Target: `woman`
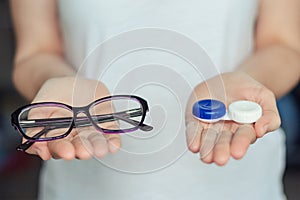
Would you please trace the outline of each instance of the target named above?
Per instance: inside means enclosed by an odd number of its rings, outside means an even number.
[[[208,55],[216,65],[221,74],[212,78],[204,76],[205,81],[192,77],[193,71],[187,71],[191,76],[191,85],[195,88],[189,102],[186,113],[186,131],[187,145],[192,152],[196,153],[200,152],[202,162],[187,152],[176,162],[160,171],[135,175],[117,171],[98,164],[96,160],[81,161],[93,157],[101,158],[111,153],[119,154],[118,150],[129,143],[126,139],[121,141],[119,135],[104,135],[105,141],[99,133],[90,138],[80,138],[76,133],[64,139],[50,142],[35,143],[27,152],[38,156],[47,161],[42,172],[41,199],[165,199],[284,199],[281,181],[284,164],[284,140],[280,130],[274,131],[281,125],[274,98],[285,94],[299,81],[300,47],[300,30],[299,17],[300,2],[296,0],[279,0],[275,2],[270,0],[250,1],[239,2],[234,0],[218,1],[192,1],[185,3],[180,1],[164,2],[153,1],[131,2],[108,2],[92,0],[76,3],[70,0],[56,1],[12,0],[11,4],[17,39],[17,47],[13,77],[17,89],[29,100],[34,102],[55,101],[74,104],[73,98],[78,96],[76,91],[80,93],[79,104],[85,104],[93,100],[110,94],[114,88],[114,82],[119,82],[123,74],[114,68],[108,73],[99,72],[101,60],[88,58],[89,61],[85,62],[91,51],[114,36],[130,31],[151,27],[173,31],[185,35],[206,49]],[[258,102],[263,107],[263,116],[253,125],[241,125],[230,122],[219,128],[218,124],[211,126],[195,121],[191,116],[189,110],[191,104],[197,100],[209,97],[223,98],[214,86],[221,78],[228,103],[241,98]],[[207,142],[214,139],[213,130],[221,134],[213,148],[203,148]],[[167,108],[168,116],[175,120],[178,114]],[[216,163],[225,167],[208,166],[203,163]],[[105,47],[96,50],[99,56],[106,51]],[[78,72],[94,80],[76,77]],[[83,139],[91,143],[91,148],[85,148]],[[150,90],[146,94],[149,98],[157,94]],[[164,129],[161,132],[167,135],[173,130]],[[230,157],[241,160],[228,162]],[[104,164],[114,162],[113,157],[111,162],[104,160]],[[248,150],[249,146],[263,136]]]

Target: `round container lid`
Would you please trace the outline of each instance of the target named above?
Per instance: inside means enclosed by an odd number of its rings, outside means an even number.
[[[262,109],[260,105],[256,103],[251,101],[242,100],[240,101],[236,101],[230,104],[228,110],[229,117],[234,121],[240,123],[253,123],[257,121],[262,115]]]
[[[193,115],[197,118],[201,119],[206,120],[206,121],[219,119],[223,117],[226,113],[226,109],[225,104],[217,100],[211,99],[204,99],[194,103],[193,108]]]

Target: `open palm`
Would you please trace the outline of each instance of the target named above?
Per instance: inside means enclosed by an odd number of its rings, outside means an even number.
[[[53,157],[53,158],[70,160],[75,158],[82,159],[87,159],[93,156],[101,157],[105,156],[108,152],[115,153],[120,148],[121,142],[118,134],[101,134],[91,126],[79,127],[75,129],[65,138],[57,140],[45,142],[36,142],[25,152],[39,155],[42,159],[47,160]],[[60,78],[56,78],[50,79],[44,83],[33,101],[33,103],[48,101],[59,102],[74,106],[81,106],[86,105],[95,100],[110,95],[105,86],[100,82],[83,78],[75,77],[62,77]],[[48,108],[45,112],[39,109],[39,113],[30,113],[37,118],[49,118],[52,116],[69,117],[62,114],[60,109],[52,108]],[[47,131],[49,132],[53,131],[54,133],[58,129]]]
[[[242,158],[246,153],[250,145],[255,142],[257,138],[261,137],[265,134],[280,127],[280,119],[276,105],[276,101],[272,92],[246,74],[241,72],[233,72],[231,73],[221,74],[220,76],[212,78],[203,83],[199,84],[195,89],[189,100],[186,111],[186,132],[187,144],[190,150],[195,153],[200,152],[200,155],[203,162],[208,163],[215,163],[219,165],[225,165],[231,156],[236,159]],[[210,98],[223,100],[224,102],[225,98],[219,96],[219,92],[214,92],[215,83],[221,79],[223,83],[226,95],[226,100],[225,104],[227,105],[236,100],[247,100],[256,102],[261,105],[263,112],[262,116],[255,124],[241,124],[231,121],[222,121],[211,124],[201,122],[193,117],[191,110],[193,103],[201,99],[205,99]],[[221,90],[216,87],[215,91]]]

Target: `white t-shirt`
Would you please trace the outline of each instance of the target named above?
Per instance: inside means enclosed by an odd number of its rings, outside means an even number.
[[[199,156],[188,151],[185,143],[184,118],[186,102],[193,87],[211,77],[232,70],[253,51],[253,27],[255,23],[258,2],[254,0],[241,1],[237,0],[210,1],[196,0],[185,2],[177,0],[172,1],[144,0],[109,1],[89,0],[84,1],[60,0],[58,4],[62,31],[65,47],[66,60],[81,73],[91,78],[104,82],[112,94],[126,93],[139,95],[148,100],[150,112],[146,121],[155,127],[150,133],[138,132],[122,136],[122,148],[119,153],[100,159],[93,159],[86,161],[77,160],[73,161],[51,160],[45,163],[41,175],[40,199],[54,200],[71,199],[102,199],[106,200],[121,199],[160,199],[164,200],[171,199],[257,199],[284,199],[282,184],[285,157],[283,133],[279,130],[267,135],[252,145],[244,158],[238,161],[231,159],[226,166],[207,165],[199,161]]]

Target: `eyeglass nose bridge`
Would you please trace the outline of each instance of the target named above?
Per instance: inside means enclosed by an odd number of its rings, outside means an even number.
[[[83,127],[92,126],[98,130],[99,129],[92,119],[87,109],[85,108],[79,107],[75,107],[73,108],[74,118],[74,125],[77,127]],[[84,114],[84,116],[79,116],[80,114]]]
[[[85,108],[80,107],[77,107],[73,108],[73,113],[74,117],[73,120],[74,125],[76,128],[92,126],[98,131],[104,133],[108,132],[98,126],[96,122],[92,119],[92,117],[89,112],[88,107],[83,107]],[[107,116],[99,120],[103,121],[101,122],[105,122],[112,121],[111,116]],[[86,116],[77,116],[80,114],[84,114]]]

